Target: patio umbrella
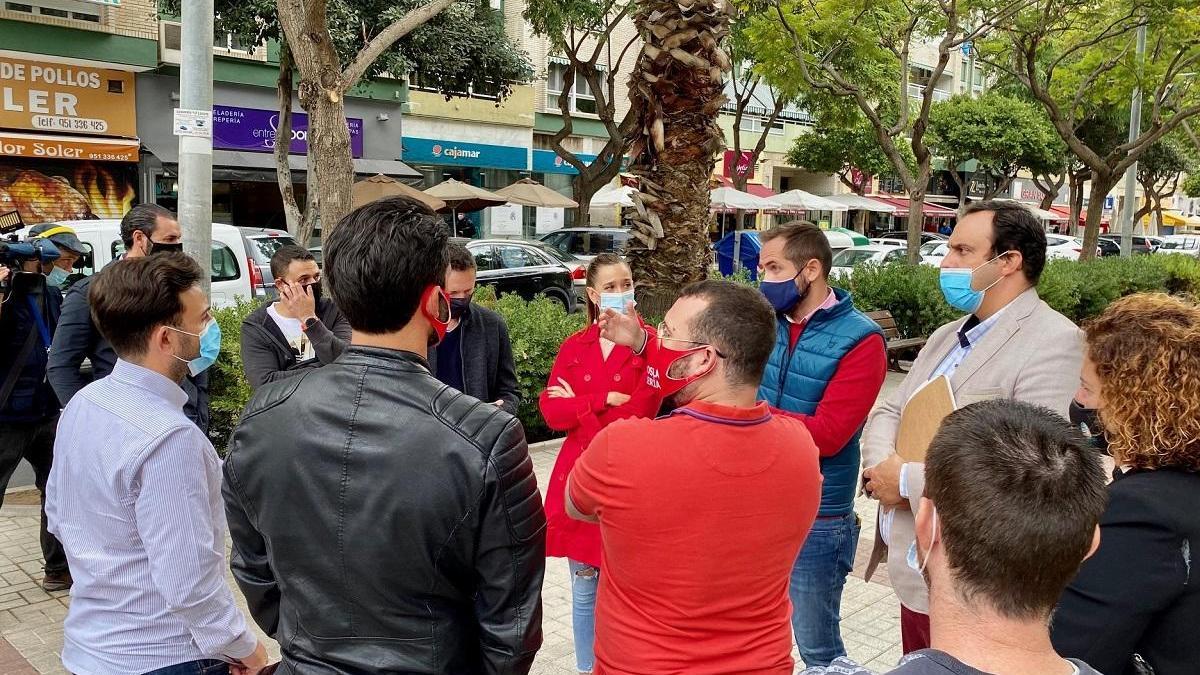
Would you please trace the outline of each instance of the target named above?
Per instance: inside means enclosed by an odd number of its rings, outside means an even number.
[[[578,203],[543,185],[530,179],[522,179],[511,185],[496,192],[496,195],[506,198],[510,203],[534,207],[561,208],[578,208]]]
[[[849,209],[847,205],[797,189],[776,195],[769,199],[784,209],[802,211],[821,211],[844,212]]]
[[[610,208],[633,207],[634,203],[631,195],[636,192],[635,188],[623,185],[619,186],[608,185],[597,192],[590,201],[591,208]]]
[[[870,243],[868,238],[857,232],[846,228],[834,227],[823,231],[833,249],[843,249],[858,246],[864,246]]]
[[[456,237],[458,232],[457,214],[461,212],[476,212],[488,207],[497,206],[507,203],[506,198],[478,187],[452,179],[447,180],[426,190],[425,194],[441,200],[447,205],[438,211],[451,213],[451,227]]]
[[[440,211],[446,207],[445,202],[382,174],[378,174],[369,178],[356,182],[352,189],[352,208],[356,209],[368,203],[392,196],[405,196],[419,201],[425,204],[433,211]]]
[[[852,194],[843,194],[826,197],[826,199],[843,204],[849,209],[892,214],[897,212],[897,208],[893,205],[877,200]]]
[[[710,210],[716,210],[733,211],[740,210],[755,211],[770,210],[778,208],[778,204],[772,200],[755,196],[749,193],[740,191],[730,187],[721,187],[711,191],[710,198]]]

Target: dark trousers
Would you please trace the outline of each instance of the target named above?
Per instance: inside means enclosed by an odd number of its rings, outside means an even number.
[[[58,540],[47,531],[45,505],[45,490],[52,464],[56,427],[58,419],[57,415],[38,422],[0,422],[0,506],[3,505],[4,493],[14,472],[24,457],[34,469],[36,486],[41,492],[41,513],[40,542],[45,562],[44,569],[46,573],[59,573],[68,571],[68,564],[64,549]]]
[[[929,615],[913,611],[901,605],[901,628],[903,653],[907,654],[931,647],[931,632]]]
[[[227,663],[217,660],[208,659],[178,664],[155,670],[144,675],[227,675],[231,672]]]

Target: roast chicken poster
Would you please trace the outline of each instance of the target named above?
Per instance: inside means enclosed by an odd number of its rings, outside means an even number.
[[[122,217],[135,203],[137,177],[136,164],[63,161],[65,162],[29,161],[12,158],[0,158],[0,214],[17,211],[26,225],[65,220],[114,219]]]

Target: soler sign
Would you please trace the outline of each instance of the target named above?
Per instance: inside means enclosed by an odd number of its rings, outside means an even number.
[[[132,73],[74,65],[31,61],[0,56],[0,128],[77,134],[136,137],[136,115],[134,77]]]

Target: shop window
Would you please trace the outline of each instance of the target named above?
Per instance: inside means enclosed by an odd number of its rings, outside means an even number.
[[[761,133],[765,130],[767,130],[768,135],[775,136],[783,135],[784,131],[784,123],[778,119],[768,125],[768,119],[760,117],[750,117],[745,119],[745,126],[744,131],[755,133]]]

